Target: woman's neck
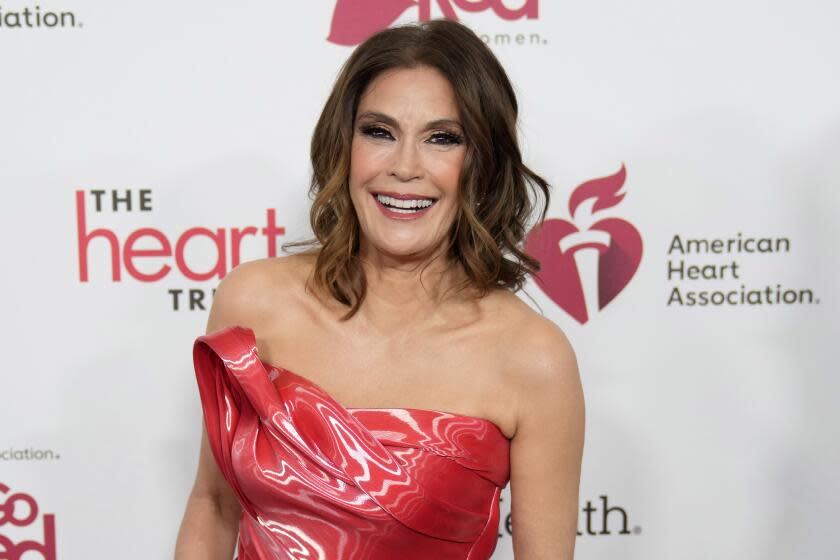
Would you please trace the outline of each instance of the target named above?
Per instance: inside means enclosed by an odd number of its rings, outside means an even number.
[[[394,256],[375,250],[361,250],[360,256],[366,277],[367,291],[365,299],[359,311],[360,315],[379,330],[404,329],[428,323],[435,318],[446,304],[463,298],[463,294],[458,294],[454,288],[465,279],[462,265],[448,257],[444,247],[432,254],[421,256]]]

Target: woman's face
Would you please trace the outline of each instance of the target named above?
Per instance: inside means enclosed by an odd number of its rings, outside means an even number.
[[[431,256],[445,241],[456,216],[458,183],[465,156],[463,133],[451,84],[435,68],[422,66],[411,69],[395,69],[382,73],[370,83],[359,101],[352,142],[349,185],[351,198],[361,226],[361,251],[364,256],[376,251],[395,257],[416,257]]]

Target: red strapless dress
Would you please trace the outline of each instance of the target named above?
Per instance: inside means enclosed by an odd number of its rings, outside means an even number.
[[[238,560],[487,560],[495,549],[498,536],[500,492],[509,480],[509,441],[493,421],[441,411],[404,408],[345,408],[313,382],[288,370],[260,361],[253,332],[243,327],[232,327],[198,338],[194,346],[194,362],[208,437],[217,463],[242,505],[238,551]]]

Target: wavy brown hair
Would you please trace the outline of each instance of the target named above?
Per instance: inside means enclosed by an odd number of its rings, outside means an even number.
[[[460,23],[448,20],[433,21],[391,28],[378,32],[356,48],[342,68],[316,126],[311,143],[312,178],[309,194],[313,201],[309,217],[314,239],[283,244],[283,248],[303,245],[311,247],[304,253],[317,255],[312,278],[317,286],[351,309],[343,318],[348,319],[357,312],[366,295],[366,277],[359,257],[360,227],[349,193],[350,156],[357,106],[368,85],[381,73],[392,69],[428,66],[436,69],[452,84],[464,134],[466,152],[458,190],[458,212],[448,237],[448,257],[462,266],[466,279],[455,288],[476,288],[479,298],[495,287],[518,291],[526,281],[526,275],[539,272],[540,262],[520,248],[539,192],[545,201],[538,221],[544,221],[549,202],[549,184],[523,164],[517,138],[518,103],[508,76],[492,52],[475,33]]]

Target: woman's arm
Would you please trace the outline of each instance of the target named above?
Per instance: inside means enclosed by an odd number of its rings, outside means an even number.
[[[205,429],[203,429],[197,474],[194,485],[188,499],[186,509],[178,535],[175,551],[175,560],[231,560],[235,547],[241,508],[235,495],[219,469],[212,454]]]
[[[235,494],[219,469],[211,450],[206,430],[203,428],[196,479],[188,500],[176,543],[175,560],[231,560],[236,542],[241,507]],[[269,288],[270,276],[265,273],[265,262],[255,261],[250,263],[244,263],[229,273],[216,289],[206,328],[208,334],[235,324],[253,327],[259,323],[258,317],[264,306],[261,300],[265,298],[264,294],[274,295]]]
[[[575,354],[566,337],[554,323],[540,317],[520,332],[514,347],[519,349],[512,365],[520,380],[515,398],[518,410],[517,427],[511,445],[511,517],[514,557],[518,560],[573,560],[577,528],[580,475],[584,440],[584,399]]]

